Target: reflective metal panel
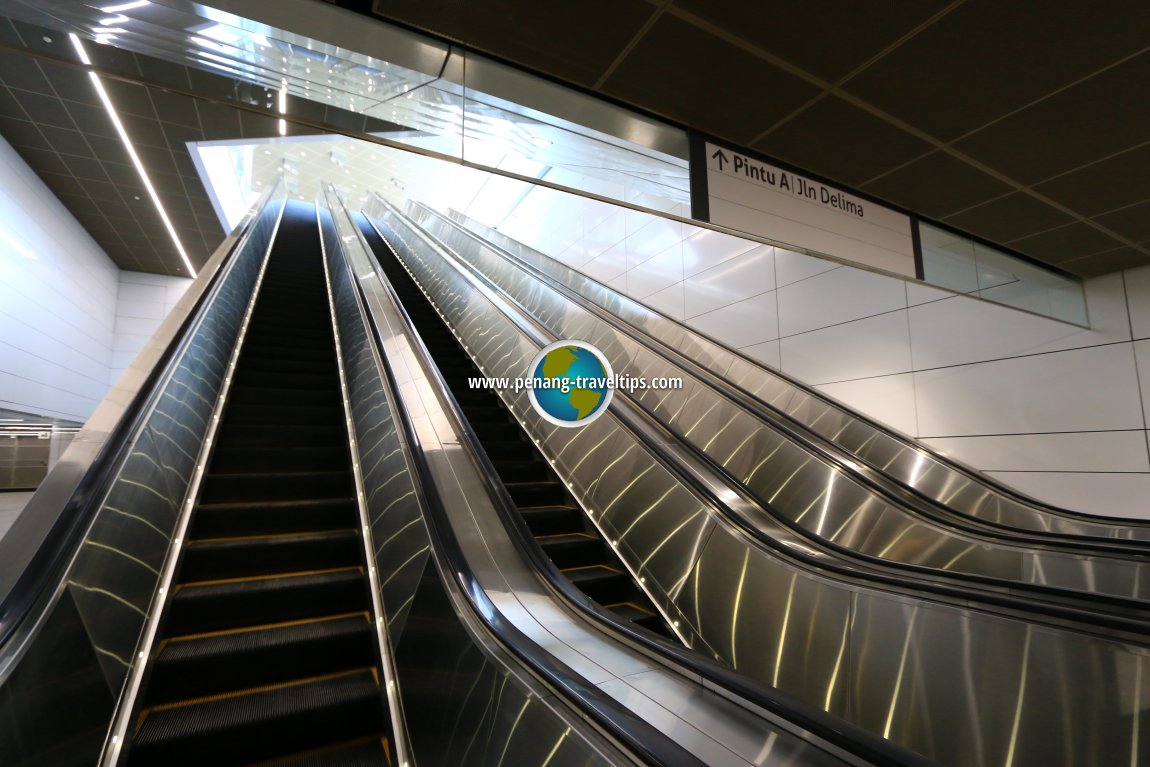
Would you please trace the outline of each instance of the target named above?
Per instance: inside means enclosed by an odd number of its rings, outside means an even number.
[[[872,557],[946,571],[978,575],[1088,593],[1101,593],[1133,598],[1150,594],[1150,560],[1095,556],[1051,548],[1041,549],[958,529],[888,499],[797,442],[771,422],[755,415],[708,383],[641,344],[621,328],[589,312],[494,247],[423,209],[426,224],[454,254],[473,266],[558,337],[588,340],[605,353],[616,373],[647,379],[681,377],[684,386],[677,389],[640,388],[634,395],[651,413],[714,461],[773,512],[825,540]]]
[[[750,541],[623,428],[611,413],[580,429],[560,429],[540,420],[523,397],[504,391],[508,406],[611,539],[628,565],[646,584],[692,646],[728,663],[740,671],[944,763],[956,765],[1087,764],[1135,764],[1150,759],[1150,745],[1139,731],[1146,726],[1150,681],[1144,672],[1146,642],[1035,623],[956,602],[929,600],[867,586]],[[411,272],[487,376],[521,376],[540,343],[530,343],[524,328],[511,320],[514,311],[391,211],[372,210]],[[1052,741],[1069,744],[1063,752]]]
[[[551,258],[453,211],[452,219],[555,279],[674,351],[695,360],[766,405],[854,454],[860,461],[891,476],[922,495],[975,518],[1011,528],[1067,535],[1150,542],[1150,526],[1131,520],[1096,519],[1053,508],[1027,498],[942,457],[833,402],[785,374],[744,357],[738,353]]]

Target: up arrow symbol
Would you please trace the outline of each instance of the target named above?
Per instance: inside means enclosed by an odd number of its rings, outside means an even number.
[[[729,161],[727,157],[721,149],[717,149],[711,156],[713,159],[717,159],[720,171],[722,171],[724,167],[725,162]]]

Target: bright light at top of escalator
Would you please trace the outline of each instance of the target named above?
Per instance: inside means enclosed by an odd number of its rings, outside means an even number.
[[[131,2],[124,3],[108,6],[101,7],[100,10],[106,13],[118,13],[123,11],[141,8],[151,4],[150,0],[135,0]]]

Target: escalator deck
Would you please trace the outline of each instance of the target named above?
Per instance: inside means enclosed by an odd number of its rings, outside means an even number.
[[[135,728],[129,759],[132,764],[389,764],[391,750],[354,489],[314,207],[290,203],[271,254],[191,522]]]
[[[543,458],[494,391],[470,388],[468,379],[482,375],[400,263],[367,222],[361,219],[359,225],[455,398],[501,478],[535,540],[559,570],[585,594],[621,618],[667,637],[673,636],[668,626],[596,529],[591,524],[549,463]]]

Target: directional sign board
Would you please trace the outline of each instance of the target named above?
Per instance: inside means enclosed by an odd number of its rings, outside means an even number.
[[[915,277],[915,259],[910,217],[904,214],[850,194],[824,183],[707,142],[705,146],[709,217],[711,222],[910,277]]]

